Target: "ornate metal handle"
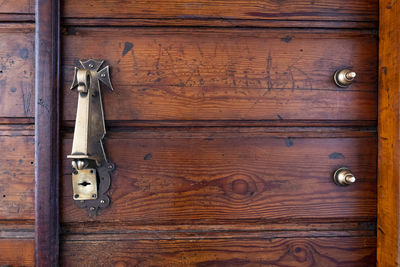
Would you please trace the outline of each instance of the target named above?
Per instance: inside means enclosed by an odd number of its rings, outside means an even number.
[[[107,159],[104,149],[102,141],[106,133],[100,86],[100,82],[113,90],[110,79],[109,65],[99,70],[104,61],[91,60],[85,61],[79,61],[84,69],[79,69],[75,67],[74,77],[71,90],[76,89],[79,93],[76,119],[75,126],[72,149],[72,153],[67,157],[73,159],[72,164],[73,170],[72,174],[73,190],[73,198],[78,206],[87,209],[89,216],[96,216],[99,210],[108,207],[110,203],[110,199],[107,193],[111,184],[111,173],[115,168],[114,164]]]

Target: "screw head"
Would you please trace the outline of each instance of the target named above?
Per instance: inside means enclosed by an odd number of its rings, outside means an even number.
[[[92,198],[96,198],[96,194],[92,194]]]
[[[76,194],[75,193],[74,198],[79,198],[79,194]]]
[[[93,64],[89,64],[89,67],[92,68],[95,66]]]
[[[113,169],[113,167],[110,163],[108,166],[108,169]]]
[[[106,77],[106,74],[102,73],[101,76],[102,77],[104,77],[102,78]]]
[[[103,204],[106,202],[102,199],[101,201],[100,199],[100,203]]]
[[[94,211],[96,209],[93,207],[88,208],[92,211]]]
[[[78,173],[77,169],[76,171],[75,169],[73,172],[74,175],[77,175]]]

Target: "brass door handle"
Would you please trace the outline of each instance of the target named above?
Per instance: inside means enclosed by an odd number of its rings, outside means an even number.
[[[342,88],[347,87],[352,84],[356,76],[356,72],[353,71],[349,69],[340,69],[342,70],[337,70],[334,75],[334,81],[337,86]]]
[[[66,156],[72,159],[72,168],[73,198],[78,206],[87,209],[89,216],[96,216],[98,211],[107,207],[110,203],[110,199],[107,193],[111,183],[111,173],[115,167],[113,163],[107,159],[104,149],[102,141],[106,133],[100,86],[100,82],[106,86],[113,90],[110,79],[109,65],[99,70],[104,61],[89,60],[87,61],[79,61],[84,69],[79,69],[75,67],[73,83],[70,89],[78,91],[78,103],[71,155]]]
[[[356,182],[356,178],[355,177],[349,169],[345,167],[343,167],[338,169],[334,172],[333,179],[334,183],[341,186],[346,186],[352,184]]]

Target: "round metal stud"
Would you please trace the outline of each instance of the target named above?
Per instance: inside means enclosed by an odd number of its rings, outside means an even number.
[[[336,71],[334,75],[334,81],[337,86],[342,88],[347,87],[352,84],[356,76],[356,73],[353,71],[349,69],[343,69]]]
[[[335,183],[336,184],[342,186],[346,186],[352,184],[356,182],[356,178],[355,177],[349,169],[345,167],[343,167],[336,170],[333,176],[333,180]]]

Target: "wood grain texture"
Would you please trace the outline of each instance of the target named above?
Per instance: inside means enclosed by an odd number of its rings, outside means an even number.
[[[0,138],[0,147],[4,153],[0,160],[0,220],[13,220],[22,219],[20,220],[34,219],[34,136],[20,136],[14,131],[10,132],[2,132]]]
[[[376,120],[376,78],[376,36],[370,32],[350,31],[345,32],[318,30],[246,30],[155,28],[151,30],[136,28],[68,28],[68,32],[63,35],[62,70],[63,120],[74,120],[77,100],[77,93],[69,90],[73,75],[73,68],[78,65],[78,60],[85,58],[105,59],[111,66],[114,91],[102,90],[106,120],[315,120]],[[344,89],[336,87],[333,82],[333,74],[336,70],[346,66],[353,68],[357,73],[357,80],[351,87]]]
[[[85,1],[73,0],[62,1],[62,17],[114,18],[152,18],[175,19],[187,18],[192,19],[204,19],[237,20],[241,19],[270,20],[278,19],[285,20],[327,20],[344,21],[348,20],[353,21],[376,21],[378,13],[377,1],[373,0],[323,0],[319,1],[303,0],[278,1],[272,0],[252,0],[248,1],[238,0],[203,0],[199,1],[185,0],[166,1],[158,0],[119,1],[115,0],[103,1],[89,0]]]
[[[0,117],[33,117],[34,113],[34,33],[33,35],[34,28],[32,24],[2,24],[0,27]]]
[[[132,27],[153,26],[164,26],[162,27],[171,26],[181,26],[186,27],[190,26],[197,27],[222,27],[231,28],[236,27],[279,28],[311,28],[358,29],[377,29],[378,25],[378,21],[330,21],[300,20],[255,20],[249,19],[229,20],[206,18],[207,19],[189,18],[163,19],[147,18],[149,19],[139,18],[77,18],[66,18],[62,19],[62,26],[102,26],[106,27],[113,26],[124,27],[128,26]],[[15,15],[12,19],[18,19]],[[4,17],[0,15],[0,20]]]
[[[34,266],[34,239],[0,239],[0,266]]]
[[[83,262],[88,266],[202,266],[285,266],[322,266],[326,267],[335,266],[362,267],[375,265],[375,237],[310,238],[266,239],[259,238],[249,239],[210,239],[188,240],[124,240],[119,242],[94,240],[90,236],[88,240],[76,242],[70,241],[62,241],[61,263],[65,266],[79,266]]]
[[[361,236],[376,236],[376,221],[354,221],[348,220],[344,221],[341,217],[321,222],[313,222],[314,219],[293,221],[287,220],[281,220],[266,223],[257,220],[244,222],[234,221],[217,224],[208,223],[205,221],[200,224],[186,224],[182,223],[174,224],[142,224],[142,225],[118,222],[114,223],[110,222],[105,223],[100,221],[76,222],[62,223],[61,234],[65,240],[76,241],[84,241],[86,236],[90,235],[99,240],[107,241],[125,239],[187,239],[216,238],[252,238],[256,237],[269,238],[308,237]]]
[[[400,173],[400,154],[399,131],[400,125],[399,116],[400,102],[399,104],[400,90],[400,49],[399,45],[400,41],[400,4],[396,1],[380,1],[380,29],[379,56],[380,60],[379,71],[380,76],[379,85],[379,122],[378,126],[379,136],[378,178],[378,245],[377,258],[378,266],[400,266],[400,232],[399,234],[400,221],[399,217],[400,209],[399,203],[400,199],[400,185],[399,181]]]
[[[34,2],[33,0],[2,0],[0,4],[0,14],[3,13],[10,13],[14,15],[25,14],[33,14],[35,13]]]
[[[40,267],[52,267],[58,266],[59,244],[59,193],[58,195],[59,187],[59,118],[60,111],[59,94],[59,53],[60,49],[59,38],[59,0],[45,0],[47,1],[35,0],[36,9],[35,32],[35,266]]]
[[[268,222],[273,220],[330,219],[374,220],[376,215],[376,142],[375,133],[356,132],[338,133],[313,129],[306,133],[285,129],[281,132],[271,133],[258,128],[251,131],[242,128],[236,129],[223,128],[219,130],[191,130],[171,131],[158,129],[125,133],[109,133],[105,146],[110,159],[118,165],[113,177],[111,192],[111,207],[97,218],[93,219],[88,218],[84,210],[77,208],[73,202],[72,197],[70,160],[65,159],[70,150],[72,141],[68,138],[63,140],[63,154],[61,209],[62,223],[96,221],[144,224],[183,223],[204,223],[253,220]],[[347,187],[340,187],[333,184],[331,176],[335,169],[347,165],[359,179],[355,185]]]

